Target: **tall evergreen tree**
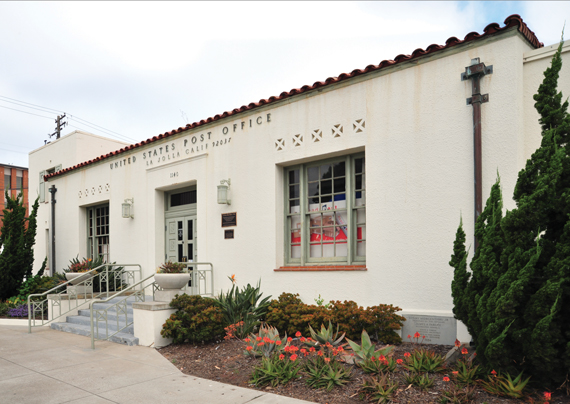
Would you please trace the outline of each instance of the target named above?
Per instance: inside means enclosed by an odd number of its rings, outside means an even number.
[[[517,206],[503,217],[498,182],[494,185],[485,209],[476,222],[476,236],[481,243],[471,262],[472,276],[453,259],[457,254],[455,245],[450,265],[455,268],[452,289],[455,316],[466,324],[475,342],[479,359],[488,367],[516,373],[522,371],[533,376],[532,380],[547,387],[559,387],[570,373],[570,143],[570,116],[567,111],[569,104],[557,90],[557,83],[562,64],[561,52],[563,43],[561,41],[535,97],[535,107],[539,113],[542,132],[541,146],[533,154],[519,174],[513,198]],[[463,289],[453,287],[466,279],[466,272],[468,281]]]
[[[6,207],[3,211],[4,215],[2,228],[0,234],[0,247],[3,250],[0,254],[0,300],[4,300],[13,296],[17,295],[18,290],[25,278],[29,278],[32,274],[33,262],[33,246],[35,243],[37,210],[39,205],[37,198],[34,204],[32,211],[28,218],[26,218],[26,208],[24,207],[21,193],[15,198],[11,198],[6,191]]]

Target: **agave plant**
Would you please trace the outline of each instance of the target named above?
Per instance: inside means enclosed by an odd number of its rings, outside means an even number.
[[[311,334],[312,340],[305,341],[305,344],[314,347],[326,345],[328,343],[334,347],[341,346],[341,343],[345,336],[345,332],[338,338],[339,331],[338,333],[339,326],[337,324],[337,329],[335,333],[331,322],[329,320],[329,326],[325,327],[322,323],[320,332],[315,332],[309,324],[309,329]]]
[[[369,360],[373,357],[377,360],[382,356],[387,357],[391,353],[395,346],[388,345],[380,349],[375,350],[375,346],[371,341],[368,333],[363,329],[361,339],[361,345],[359,345],[353,341],[347,338],[346,339],[352,350],[354,354],[353,360],[357,363]]]
[[[481,383],[484,390],[491,394],[519,399],[524,397],[526,395],[523,391],[529,380],[530,376],[524,380],[522,378],[523,374],[522,372],[513,380],[508,373],[504,376],[500,374],[496,375],[488,376],[488,381],[484,381]]]

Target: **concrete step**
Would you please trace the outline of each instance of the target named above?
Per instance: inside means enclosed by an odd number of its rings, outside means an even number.
[[[90,327],[90,316],[69,316],[66,318],[66,322],[69,323],[85,325]],[[126,326],[124,316],[117,321],[116,315],[114,319],[108,318],[108,326],[109,330],[114,331],[121,329]],[[130,326],[120,332],[134,334],[134,328],[132,323]],[[98,324],[100,328],[105,328],[105,321],[99,321]],[[132,316],[128,320],[130,324],[133,321]],[[97,323],[94,318],[94,325],[97,325]]]
[[[90,325],[78,324],[64,322],[58,323],[52,323],[51,328],[55,330],[91,337],[91,332]],[[109,341],[122,344],[131,346],[138,345],[139,340],[132,334],[121,332],[109,338]],[[98,339],[106,339],[107,336],[105,328],[99,326]],[[111,335],[114,331],[110,331]]]
[[[111,321],[116,321],[118,316],[120,321],[125,321],[125,317],[124,313],[119,313],[119,314],[114,310],[108,310],[107,313],[107,318]],[[90,311],[88,310],[79,310],[78,312],[78,316],[86,317],[89,322],[90,318]],[[133,320],[133,313],[131,308],[131,311],[127,310],[127,320],[130,322],[134,321]],[[96,317],[96,312],[94,312],[94,320]]]

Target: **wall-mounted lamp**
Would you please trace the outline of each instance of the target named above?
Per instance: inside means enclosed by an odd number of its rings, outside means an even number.
[[[224,204],[231,205],[231,201],[228,197],[228,191],[230,187],[231,183],[230,179],[226,180],[222,180],[220,181],[220,185],[217,186],[218,190],[217,199],[218,204]],[[228,185],[223,185],[226,184]]]
[[[134,218],[134,198],[130,198],[132,199],[125,199],[125,201],[122,205],[122,217],[125,218]]]

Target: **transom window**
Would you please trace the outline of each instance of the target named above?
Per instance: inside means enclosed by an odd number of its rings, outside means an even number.
[[[355,155],[296,166],[286,169],[286,228],[287,250],[286,255],[288,263],[303,264],[309,263],[331,263],[348,264],[365,261],[366,240],[365,187],[365,161],[363,155]]]
[[[88,250],[88,257],[94,259],[103,256],[105,262],[109,262],[109,206],[107,205],[88,208],[87,211]]]

